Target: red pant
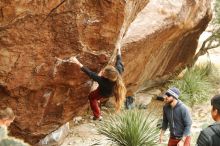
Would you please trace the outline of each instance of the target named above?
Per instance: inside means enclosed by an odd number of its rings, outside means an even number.
[[[168,143],[168,146],[177,146],[177,145],[180,140],[180,139],[171,138],[171,136]],[[184,143],[184,146],[190,146],[191,137],[189,136],[187,136]]]
[[[99,118],[101,114],[101,113],[98,100],[99,100],[104,97],[100,96],[99,88],[97,88],[97,89],[91,92],[90,92],[89,96],[90,106],[93,112],[94,117]]]

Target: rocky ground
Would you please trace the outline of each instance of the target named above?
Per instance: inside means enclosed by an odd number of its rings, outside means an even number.
[[[114,146],[114,144],[110,141],[105,136],[98,133],[97,130],[96,125],[99,124],[100,121],[96,121],[88,120],[83,119],[82,123],[81,123],[77,125],[73,124],[70,129],[70,133],[62,145],[63,146],[93,146],[97,145],[102,146]]]

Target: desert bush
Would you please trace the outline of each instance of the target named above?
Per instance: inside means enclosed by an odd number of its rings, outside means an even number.
[[[216,78],[219,78],[217,74],[218,73],[215,68],[211,63],[206,63],[208,64],[198,65],[197,65],[191,68],[187,68],[182,78],[178,79],[171,80],[171,82],[169,86],[174,86],[180,89],[181,92],[180,99],[192,107],[196,104],[198,104],[204,102],[205,102],[210,98],[211,94],[214,90],[214,81],[218,80],[220,80]]]
[[[117,144],[117,145],[124,146],[153,146],[157,145],[156,142],[158,139],[159,130],[155,125],[155,119],[154,119],[149,115],[151,114],[146,114],[142,111],[138,110],[127,110],[129,111],[124,111],[120,114],[110,116],[109,118],[101,122],[98,129],[99,133],[100,133],[106,136],[111,140]]]

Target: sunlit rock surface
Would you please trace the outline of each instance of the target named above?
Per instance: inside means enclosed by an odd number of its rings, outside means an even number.
[[[197,40],[206,27],[211,18],[210,0],[116,0],[65,0],[63,4],[61,0],[31,0],[27,1],[23,0],[0,0],[0,7],[0,107],[11,106],[16,114],[16,119],[10,128],[13,135],[20,137],[33,144],[54,130],[73,117],[87,112],[88,102],[87,97],[92,83],[91,80],[74,65],[70,63],[57,62],[56,57],[64,59],[73,56],[78,55],[79,60],[86,66],[96,72],[100,71],[106,64],[114,62],[116,48],[121,46],[123,59],[125,70],[123,77],[128,88],[134,92],[144,87],[150,87],[157,83],[162,82],[168,78],[171,74],[180,69],[185,65],[190,62],[196,50],[197,44]]]

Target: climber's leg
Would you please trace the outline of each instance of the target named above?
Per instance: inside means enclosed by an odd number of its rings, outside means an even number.
[[[93,114],[95,118],[99,118],[101,114],[101,113],[98,100],[99,100],[103,97],[101,96],[100,96],[99,92],[99,88],[97,88],[97,89],[91,92],[90,91],[89,97],[90,105],[93,112]]]

